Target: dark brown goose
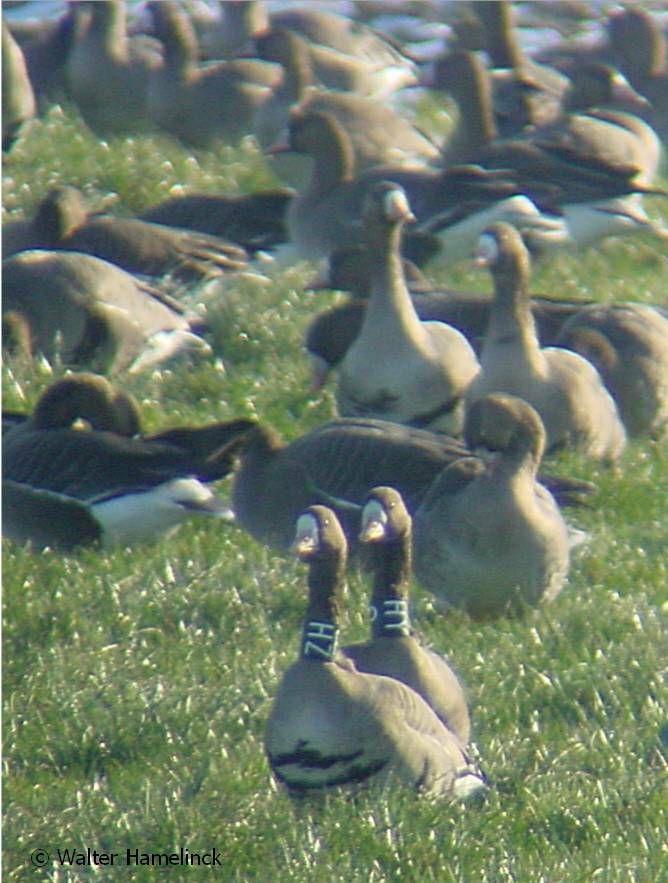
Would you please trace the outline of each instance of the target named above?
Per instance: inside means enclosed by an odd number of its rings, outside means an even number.
[[[150,436],[135,436],[139,418],[133,400],[115,389],[102,377],[81,373],[56,382],[42,394],[32,415],[3,435],[3,534],[17,541],[68,549],[98,541],[104,545],[127,544],[149,539],[174,529],[189,516],[199,513],[229,518],[229,508],[212,493],[207,484],[225,476],[233,463],[225,453],[218,454],[237,433],[249,430],[249,421],[234,421],[202,427],[178,427]],[[72,425],[82,418],[90,428],[77,429]]]
[[[237,271],[246,268],[247,258],[245,249],[219,238],[187,230],[176,229],[135,219],[117,217],[101,212],[88,212],[81,191],[71,186],[60,186],[52,189],[39,205],[33,220],[27,223],[15,222],[8,231],[12,252],[28,248],[59,249],[89,254],[108,261],[131,273],[160,276],[170,272],[186,281],[225,271]]]
[[[346,565],[346,539],[334,513],[325,507],[313,505],[299,517],[294,543],[295,553],[309,565],[309,597],[298,658],[283,675],[266,724],[265,749],[274,775],[296,796],[336,787],[354,788],[367,781],[386,785],[409,785],[429,795],[465,798],[485,791],[484,781],[470,761],[460,743],[417,693],[395,679],[359,672],[336,649]]]

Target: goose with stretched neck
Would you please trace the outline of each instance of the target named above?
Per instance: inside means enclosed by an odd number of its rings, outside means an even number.
[[[532,407],[517,397],[496,393],[474,402],[467,415],[465,435],[468,446],[481,454],[479,458],[462,458],[445,469],[431,486],[414,516],[414,571],[419,582],[447,606],[462,608],[477,619],[521,611],[525,606],[551,600],[562,590],[569,568],[570,549],[583,535],[569,532],[553,496],[536,479],[546,437],[540,417]]]
[[[357,670],[392,677],[418,692],[446,726],[466,745],[470,736],[470,719],[465,695],[459,680],[445,658],[422,645],[414,635],[410,621],[409,592],[412,575],[412,521],[399,492],[390,487],[377,487],[372,490],[365,503],[361,517],[360,541],[368,550],[373,578],[373,592],[371,602],[371,638],[363,643],[346,646],[343,652],[353,660]]]
[[[489,228],[480,238],[477,262],[490,268],[494,282],[494,300],[480,358],[480,371],[468,390],[467,399],[470,404],[490,392],[505,392],[521,397],[537,410],[545,427],[548,450],[564,446],[575,447],[594,459],[614,461],[622,454],[626,440],[626,434],[614,402],[596,369],[585,359],[573,352],[557,347],[540,348],[530,304],[529,287],[529,256],[519,233],[511,226],[499,223]]]
[[[372,272],[371,295],[360,333],[346,354],[339,368],[337,394],[338,407],[343,416],[370,416],[419,427],[444,430],[455,434],[461,430],[463,418],[463,395],[479,368],[475,354],[464,335],[444,323],[422,322],[417,315],[405,282],[399,249],[402,227],[413,218],[404,190],[391,182],[379,182],[370,189],[364,206],[363,221],[367,248],[377,256]]]
[[[205,427],[179,427],[148,437],[135,436],[139,427],[138,412],[133,400],[97,375],[82,374],[65,377],[48,388],[39,399],[32,415],[9,430],[3,440],[3,534],[19,542],[29,541],[35,546],[54,546],[66,549],[97,542],[105,546],[148,540],[172,531],[189,516],[200,514],[231,519],[229,508],[210,489],[207,484],[226,475],[233,464],[224,451],[231,437],[250,428],[250,421],[233,421]],[[76,429],[75,422],[83,419],[89,428]]]
[[[395,679],[359,672],[337,649],[340,610],[344,591],[347,548],[345,536],[334,513],[325,506],[311,506],[298,518],[293,548],[298,557],[309,565],[309,597],[298,660],[286,671],[277,690],[266,727],[265,748],[273,773],[295,797],[332,788],[354,788],[367,781],[383,785],[404,784],[433,796],[465,798],[485,791],[485,782],[469,760],[458,738],[447,729],[418,694]]]

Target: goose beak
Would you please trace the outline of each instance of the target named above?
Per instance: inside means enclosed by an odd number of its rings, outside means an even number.
[[[312,554],[317,550],[319,543],[319,535],[317,522],[313,516],[309,514],[305,514],[298,518],[296,528],[295,537],[291,546],[291,552],[299,558],[307,557]]]
[[[373,499],[365,505],[362,513],[361,528],[359,535],[359,541],[363,543],[380,542],[385,539],[388,518],[387,514],[381,505]]]

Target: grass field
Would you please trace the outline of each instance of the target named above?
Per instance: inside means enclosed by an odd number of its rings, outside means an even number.
[[[395,881],[558,883],[655,883],[668,880],[668,699],[666,683],[668,596],[668,456],[665,443],[643,440],[631,443],[616,473],[563,454],[550,467],[595,481],[600,489],[593,507],[571,516],[592,538],[574,563],[568,585],[554,604],[517,619],[476,625],[462,615],[441,616],[425,593],[415,590],[414,620],[429,642],[449,655],[467,687],[478,754],[493,787],[482,807],[422,801],[409,792],[330,795],[317,805],[294,808],[272,782],[262,748],[264,725],[277,682],[297,651],[305,594],[304,569],[287,558],[263,548],[236,528],[208,523],[189,524],[168,540],[132,549],[32,554],[5,541],[3,548],[4,879],[78,880],[96,869],[60,866],[58,849],[118,852],[115,866],[97,868],[97,879],[152,879],[159,871],[147,866],[119,867],[129,849],[140,853],[219,850],[222,866],[209,872],[224,881],[308,881],[312,883]],[[221,361],[182,362],[153,374],[122,379],[141,402],[147,428],[252,415],[274,424],[290,439],[333,415],[332,391],[313,397],[299,345],[311,314],[341,297],[302,293],[313,268],[305,264],[273,273],[270,285],[249,279],[233,283],[207,301],[212,343]],[[55,109],[14,151],[4,167],[4,218],[30,212],[52,183],[74,183],[118,213],[131,213],[166,197],[171,186],[242,193],[272,183],[253,147],[195,159],[166,139],[150,138],[102,144],[85,132],[70,113]],[[615,241],[578,255],[558,255],[535,269],[533,290],[556,294],[668,304],[668,257],[659,242],[641,238]],[[64,368],[15,360],[3,365],[4,407],[30,409],[41,390]],[[359,575],[351,573],[344,641],[363,639],[368,587]],[[442,280],[489,290],[489,277],[464,266],[442,274]],[[41,871],[31,867],[30,855],[39,848],[50,853]],[[652,210],[668,222],[668,207],[656,200]],[[174,867],[171,879],[184,879],[188,869]]]

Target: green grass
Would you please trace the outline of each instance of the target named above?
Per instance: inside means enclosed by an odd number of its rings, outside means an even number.
[[[282,555],[266,550],[236,528],[195,522],[155,545],[65,556],[49,551],[36,555],[5,541],[4,562],[4,879],[78,880],[91,873],[84,868],[32,870],[28,856],[36,848],[160,852],[217,848],[225,861],[217,879],[235,881],[439,881],[655,883],[668,880],[667,699],[668,454],[660,441],[634,441],[614,474],[569,453],[550,465],[596,481],[600,489],[594,508],[574,514],[576,525],[591,531],[591,542],[574,562],[568,586],[554,604],[516,619],[476,625],[462,615],[440,616],[427,594],[415,589],[416,624],[436,648],[450,655],[468,689],[478,753],[493,786],[483,806],[465,807],[421,800],[409,792],[330,795],[317,805],[294,808],[271,781],[262,746],[265,721],[280,674],[295,657],[305,594],[303,568]],[[298,352],[308,318],[338,296],[301,293],[312,268],[303,265],[275,273],[269,286],[248,280],[232,283],[209,305],[213,344],[226,369],[203,360],[122,381],[141,400],[147,427],[256,414],[293,438],[335,413],[330,390],[315,399],[308,391],[306,364]],[[101,145],[69,113],[55,110],[14,150],[4,168],[4,208],[9,217],[29,213],[52,182],[75,182],[119,212],[130,213],[163,198],[174,185],[235,192],[264,186],[272,181],[252,147],[194,158],[166,139],[144,138]],[[535,268],[535,291],[668,304],[666,253],[650,238],[613,241],[579,255],[560,255]],[[4,368],[4,407],[27,409],[63,367],[7,361]],[[368,585],[351,573],[344,639],[364,637]],[[488,290],[487,275],[459,266],[442,278]],[[99,879],[153,879],[155,869],[100,869]]]

